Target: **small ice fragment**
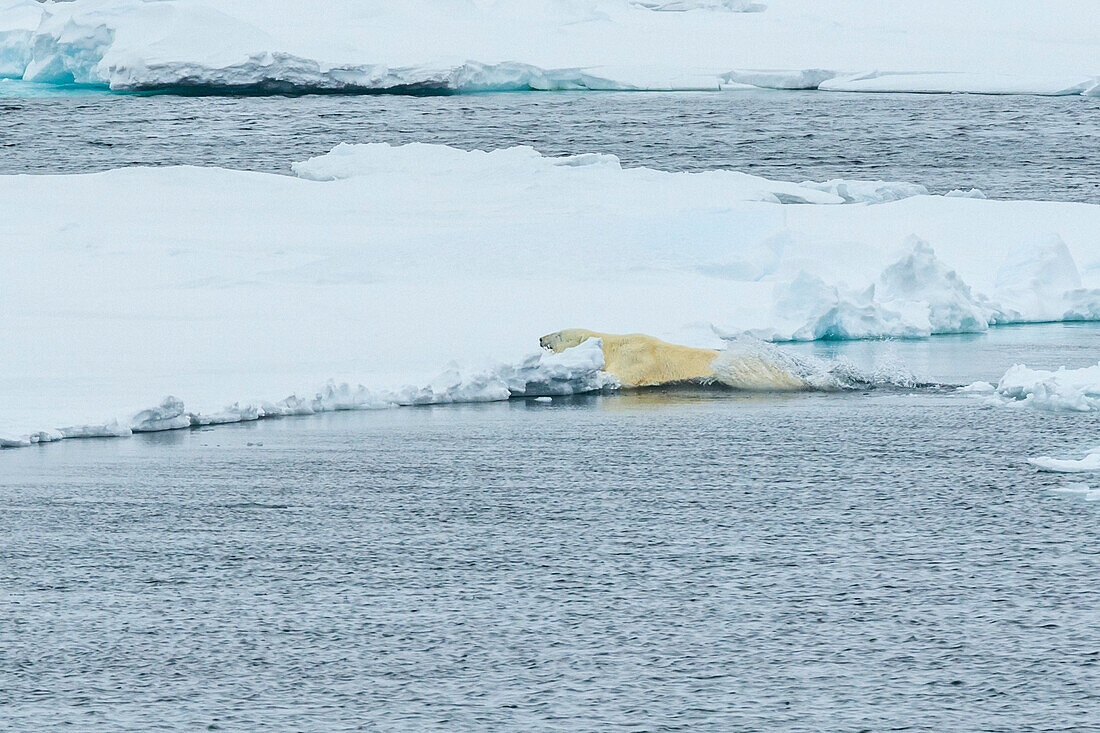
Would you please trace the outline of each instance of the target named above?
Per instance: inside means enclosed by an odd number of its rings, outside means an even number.
[[[958,189],[954,189],[945,194],[945,197],[956,198],[986,199],[987,197],[982,190],[976,188],[972,188],[968,190]]]
[[[984,381],[978,381],[968,385],[958,388],[958,392],[966,393],[987,394],[995,392],[996,388],[991,383]]]
[[[535,402],[544,403],[549,403],[553,402],[552,397],[546,396],[541,396],[534,399]]]
[[[1028,459],[1028,463],[1041,471],[1064,473],[1078,473],[1096,471],[1100,471],[1100,452],[1091,452],[1083,458],[1078,460],[1072,459],[1060,459],[1049,457],[1041,457]]]
[[[1100,489],[1094,489],[1085,483],[1072,483],[1063,487],[1052,489],[1052,492],[1079,496],[1085,500],[1091,502],[1100,501]]]

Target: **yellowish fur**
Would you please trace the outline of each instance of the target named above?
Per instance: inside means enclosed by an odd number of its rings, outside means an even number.
[[[567,329],[540,338],[540,345],[557,353],[577,345],[591,338],[601,338],[605,364],[604,370],[617,378],[623,387],[644,387],[682,381],[712,379],[715,375],[714,362],[719,352],[711,349],[701,349],[667,343],[651,336],[640,334],[619,335],[602,333],[581,329]]]

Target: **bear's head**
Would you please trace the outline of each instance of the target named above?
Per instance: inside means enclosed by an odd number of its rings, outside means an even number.
[[[559,353],[569,348],[575,347],[590,338],[596,336],[594,332],[584,329],[567,329],[540,337],[540,347],[549,349],[555,353]]]

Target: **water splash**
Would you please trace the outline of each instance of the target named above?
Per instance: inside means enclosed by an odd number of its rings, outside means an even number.
[[[726,349],[720,353],[714,364],[715,375],[714,382],[733,389],[757,391],[839,391],[884,387],[915,389],[934,385],[921,381],[895,357],[882,360],[871,370],[862,369],[844,357],[827,360],[812,356],[795,354],[784,350],[771,343],[748,336],[742,336],[729,341]]]

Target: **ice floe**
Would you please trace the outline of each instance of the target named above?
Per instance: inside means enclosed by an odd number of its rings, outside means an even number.
[[[1081,459],[1061,459],[1049,457],[1040,457],[1027,460],[1030,464],[1043,471],[1062,473],[1074,473],[1100,471],[1100,448],[1093,448]]]
[[[773,340],[902,337],[981,330],[997,323],[1100,317],[1100,206],[922,195],[917,187],[903,189],[919,195],[867,204],[852,192],[881,190],[879,183],[798,184],[724,171],[693,173],[622,167],[612,155],[543,156],[528,147],[480,153],[433,145],[345,146],[295,166],[296,176],[190,167],[132,168],[87,175],[0,176],[4,215],[0,220],[0,344],[0,433],[5,444],[230,422],[339,409],[564,394],[600,387],[606,375],[590,363],[565,365],[532,350],[542,334],[576,326],[611,333],[647,333],[676,344],[718,349],[750,332]],[[1088,389],[1064,399],[1096,399]]]
[[[1078,482],[1069,484],[1063,487],[1050,490],[1055,493],[1064,494],[1079,497],[1084,500],[1090,502],[1100,501],[1100,489],[1094,489],[1088,484]]]
[[[963,388],[967,393],[995,395],[1006,400],[1038,409],[1054,411],[1089,412],[1100,410],[1100,364],[1078,369],[1068,369],[1064,367],[1054,370],[1032,369],[1020,363],[1010,367],[995,386],[982,381]]]
[[[389,407],[501,401],[516,397],[546,398],[594,392],[617,387],[614,378],[602,371],[604,364],[600,340],[592,340],[558,354],[542,351],[529,355],[516,364],[499,364],[483,371],[465,369],[455,363],[428,383],[420,386],[411,385],[395,390],[372,390],[364,386],[330,383],[311,395],[291,395],[277,402],[235,403],[223,409],[207,412],[189,410],[182,399],[172,396],[165,397],[156,405],[138,412],[128,419],[115,419],[106,423],[88,424],[19,435],[4,431],[0,422],[0,447],[19,447],[65,439],[123,437],[136,433],[159,432],[198,427],[246,422],[277,417],[300,416],[337,411],[380,409]]]
[[[99,84],[118,90],[181,90],[210,93],[400,92],[447,93],[499,90],[730,89],[752,87],[835,91],[1095,95],[1100,87],[1095,61],[1100,51],[1100,5],[1078,0],[973,0],[963,3],[946,0],[903,4],[861,0],[575,0],[356,0],[79,0],[41,3],[36,0],[0,0],[0,75],[41,82]]]

